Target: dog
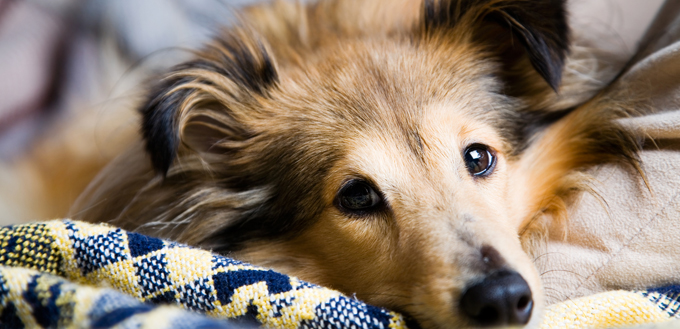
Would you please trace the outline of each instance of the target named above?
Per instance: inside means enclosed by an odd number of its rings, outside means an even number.
[[[76,219],[110,223],[128,229],[201,247],[355,295],[361,300],[407,314],[425,328],[500,326],[537,326],[545,303],[539,277],[531,259],[550,225],[562,223],[574,194],[588,188],[586,169],[602,163],[620,162],[638,169],[637,142],[614,122],[625,113],[597,95],[579,106],[561,106],[558,92],[579,84],[561,85],[570,36],[564,0],[323,0],[311,3],[276,1],[246,9],[239,24],[222,32],[192,59],[153,82],[146,102],[140,107],[142,139],[109,165],[82,194],[72,211]]]

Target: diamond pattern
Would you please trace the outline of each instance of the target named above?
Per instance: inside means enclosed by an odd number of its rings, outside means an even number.
[[[154,255],[152,257],[141,259],[139,263],[135,264],[136,274],[139,284],[143,289],[142,297],[145,298],[151,295],[154,295],[158,292],[163,291],[173,285],[169,278],[169,273],[165,267],[167,263],[165,259],[165,255]]]
[[[123,230],[115,229],[104,235],[82,236],[76,228],[72,226],[70,237],[73,245],[74,252],[74,256],[84,276],[107,265],[124,260],[128,259],[129,256],[122,247],[125,242]]]
[[[189,309],[204,312],[211,311],[215,309],[214,303],[216,298],[214,297],[212,286],[209,284],[208,279],[201,279],[179,288],[178,290],[179,302],[184,305]]]

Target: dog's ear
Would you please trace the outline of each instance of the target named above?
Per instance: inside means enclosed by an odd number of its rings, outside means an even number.
[[[565,0],[424,0],[421,28],[426,35],[445,34],[471,35],[475,42],[485,43],[492,52],[496,52],[505,66],[506,71],[516,76],[526,75],[519,67],[520,57],[527,57],[534,69],[548,84],[554,90],[558,89],[566,55],[569,48],[569,32],[565,4]]]
[[[258,115],[249,112],[276,84],[278,80],[276,66],[263,44],[243,31],[236,31],[218,38],[192,61],[181,65],[165,76],[151,93],[148,99],[141,109],[142,119],[142,132],[153,166],[159,173],[166,174],[176,157],[180,147],[185,146],[192,151],[223,153],[249,138],[252,134],[243,119],[250,115]]]

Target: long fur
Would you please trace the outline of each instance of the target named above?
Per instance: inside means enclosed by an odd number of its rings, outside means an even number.
[[[211,249],[285,271],[311,281],[332,286],[372,302],[410,313],[426,327],[445,327],[453,323],[471,324],[454,310],[464,288],[490,270],[479,264],[489,243],[502,252],[494,267],[513,267],[526,278],[540,303],[539,281],[527,256],[536,237],[546,233],[545,220],[563,220],[572,195],[589,187],[586,170],[601,163],[622,162],[640,171],[636,142],[614,120],[629,114],[624,106],[598,96],[577,107],[572,106],[595,93],[564,69],[570,39],[563,1],[488,0],[480,1],[427,0],[331,0],[305,5],[281,0],[248,9],[240,25],[221,33],[191,61],[158,78],[140,110],[142,139],[101,173],[72,209],[76,218],[103,222]],[[390,203],[389,211],[371,220],[341,217],[330,205],[347,172],[381,185],[380,177],[402,177],[385,189]],[[498,175],[484,181],[468,179],[465,169],[455,174],[440,170],[448,162],[461,168],[460,150],[441,141],[462,136],[483,136],[499,153]],[[573,91],[568,100],[554,92]],[[451,132],[436,125],[451,121]]]

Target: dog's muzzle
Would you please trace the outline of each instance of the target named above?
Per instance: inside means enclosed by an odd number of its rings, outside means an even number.
[[[482,281],[471,286],[464,293],[460,301],[461,311],[480,326],[526,325],[531,317],[533,306],[532,293],[526,281],[517,272],[506,270],[501,270],[487,275]]]

